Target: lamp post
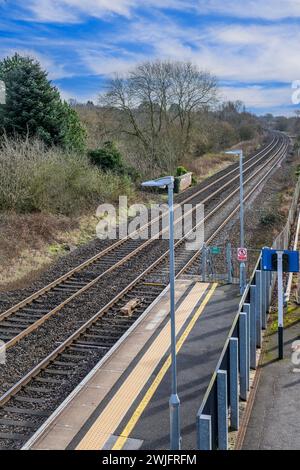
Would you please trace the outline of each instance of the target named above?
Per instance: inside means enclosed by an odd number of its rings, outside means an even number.
[[[173,203],[174,181],[174,176],[168,176],[163,178],[142,183],[143,187],[168,187],[169,226],[169,262],[170,266],[169,270],[170,286],[170,314],[171,336],[171,359],[172,381],[172,388],[169,402],[170,408],[170,450],[180,450],[181,446],[180,427],[180,401],[177,392],[177,371],[176,348],[176,335],[175,312],[175,273],[174,250],[174,207]]]
[[[244,248],[245,241],[244,236],[244,198],[243,175],[243,150],[234,150],[225,152],[226,154],[239,156],[239,162],[240,184],[240,248]],[[240,293],[242,296],[245,286],[245,263],[241,261],[240,266]]]

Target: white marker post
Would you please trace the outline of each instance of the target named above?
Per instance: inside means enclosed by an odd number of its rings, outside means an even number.
[[[284,326],[283,319],[283,251],[277,251],[277,265],[278,287],[278,355],[279,359],[283,359],[283,324]]]

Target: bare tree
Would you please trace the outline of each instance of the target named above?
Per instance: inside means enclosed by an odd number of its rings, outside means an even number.
[[[198,111],[209,107],[215,102],[217,89],[216,78],[207,72],[199,71],[195,66],[188,62],[155,61],[142,63],[135,68],[125,77],[116,76],[108,83],[108,91],[100,100],[101,104],[108,108],[119,110],[117,126],[120,132],[135,140],[143,150],[144,158],[149,158],[149,163],[162,169],[171,169],[185,152],[189,152],[191,141],[191,135]]]

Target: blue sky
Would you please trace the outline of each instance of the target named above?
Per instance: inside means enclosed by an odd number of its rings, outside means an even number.
[[[0,0],[0,58],[16,52],[36,57],[48,71],[50,79],[57,85],[65,99],[74,98],[80,101],[96,100],[99,93],[104,89],[106,80],[114,73],[125,73],[138,62],[151,59],[190,60],[202,69],[208,70],[218,77],[222,99],[241,99],[250,110],[259,114],[270,112],[277,114],[293,114],[300,106],[292,104],[292,82],[300,79],[300,0],[114,0],[27,0],[23,2],[12,0]]]

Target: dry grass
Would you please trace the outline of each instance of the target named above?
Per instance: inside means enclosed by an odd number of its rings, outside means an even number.
[[[3,287],[10,283],[17,281],[30,272],[36,271],[51,261],[51,253],[46,251],[46,246],[58,239],[58,233],[67,231],[74,228],[74,223],[69,219],[65,217],[59,217],[42,214],[19,215],[17,214],[2,214],[0,228],[0,255],[1,259],[0,276],[0,286]]]
[[[49,265],[59,254],[65,252],[65,245],[77,245],[95,236],[96,218],[85,214],[96,213],[97,206],[102,203],[113,203],[118,201],[119,195],[126,195],[132,201],[134,194],[133,184],[127,178],[102,172],[90,163],[85,155],[67,153],[55,147],[47,148],[39,141],[3,140],[0,147],[0,260],[0,289],[22,286],[22,280],[27,283],[42,269]]]
[[[211,154],[206,154],[196,159],[191,162],[184,165],[191,171],[192,171],[198,182],[199,182],[210,176],[216,172],[223,169],[232,163],[236,162],[236,157],[232,155],[220,154],[215,154],[209,153]]]
[[[193,172],[198,182],[225,168],[229,165],[237,161],[237,157],[234,155],[230,155],[223,153],[208,153],[191,161],[185,162],[183,164],[188,170]],[[258,138],[245,142],[241,142],[232,147],[231,150],[238,149],[243,149],[245,156],[251,155],[253,153],[258,150],[262,143],[262,139]]]
[[[0,210],[21,213],[43,212],[49,214],[54,214],[71,216],[83,214],[92,207],[96,208],[99,203],[117,201],[119,194],[133,196],[133,187],[128,178],[102,172],[96,167],[91,164],[86,156],[64,152],[60,149],[54,147],[48,148],[38,141],[11,141],[5,140],[0,148]]]
[[[77,246],[90,240],[95,237],[95,229],[97,222],[97,218],[93,215],[74,218],[41,214],[18,215],[16,214],[6,214],[2,216],[0,226],[0,257],[1,261],[0,270],[0,291],[26,287],[33,280],[58,257]]]

